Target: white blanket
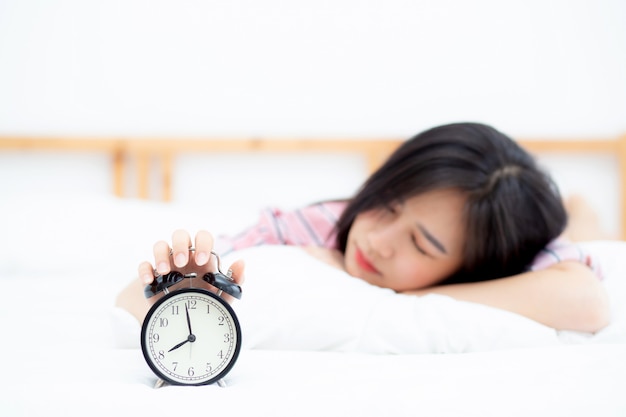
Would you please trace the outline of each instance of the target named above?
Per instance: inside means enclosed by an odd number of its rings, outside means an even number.
[[[436,295],[421,297],[403,295],[374,286],[314,259],[301,249],[292,247],[265,246],[245,250],[229,258],[240,257],[247,261],[247,278],[245,298],[236,305],[247,331],[248,346],[255,348],[356,351],[371,353],[445,353],[490,350],[507,347],[524,347],[553,345],[558,343],[557,334],[553,330],[517,315],[476,304],[460,302],[448,297]]]

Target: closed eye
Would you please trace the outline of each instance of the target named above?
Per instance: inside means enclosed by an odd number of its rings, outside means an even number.
[[[429,256],[429,255],[419,244],[416,237],[413,235],[412,234],[411,239],[412,241],[414,246],[418,251],[419,252],[424,255]]]
[[[426,239],[440,252],[447,255],[447,251],[444,245],[429,232],[423,225],[419,224],[418,223],[418,228]]]

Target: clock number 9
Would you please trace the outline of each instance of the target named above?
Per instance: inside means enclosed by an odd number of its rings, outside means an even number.
[[[153,343],[158,343],[160,339],[160,337],[158,333],[154,333],[152,336],[152,339]]]

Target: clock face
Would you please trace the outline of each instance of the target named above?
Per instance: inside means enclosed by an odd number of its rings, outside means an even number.
[[[241,332],[238,320],[231,307],[218,296],[204,289],[188,288],[170,293],[156,302],[149,311],[142,326],[141,339],[142,352],[148,364],[159,377],[173,384],[198,385],[212,383],[226,375],[237,359],[241,344]]]

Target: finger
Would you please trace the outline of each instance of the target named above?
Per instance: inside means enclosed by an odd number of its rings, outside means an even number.
[[[164,241],[159,241],[154,244],[153,249],[154,256],[155,260],[156,269],[159,274],[164,274],[169,273],[171,269],[170,260],[170,249],[168,243]]]
[[[189,261],[189,249],[191,245],[191,239],[188,232],[182,229],[178,229],[173,233],[172,238],[172,257],[175,265],[179,268],[181,268],[187,265]]]
[[[213,246],[214,241],[212,235],[207,231],[201,230],[196,234],[195,241],[195,257],[194,259],[197,266],[202,266],[208,263]]]
[[[146,261],[141,263],[138,268],[138,275],[141,281],[146,284],[151,284],[154,279],[154,272],[153,267],[150,263]]]
[[[242,285],[243,284],[245,280],[245,276],[244,272],[245,268],[245,264],[243,259],[239,259],[234,262],[229,268],[232,272],[231,276],[236,283],[240,285]]]

